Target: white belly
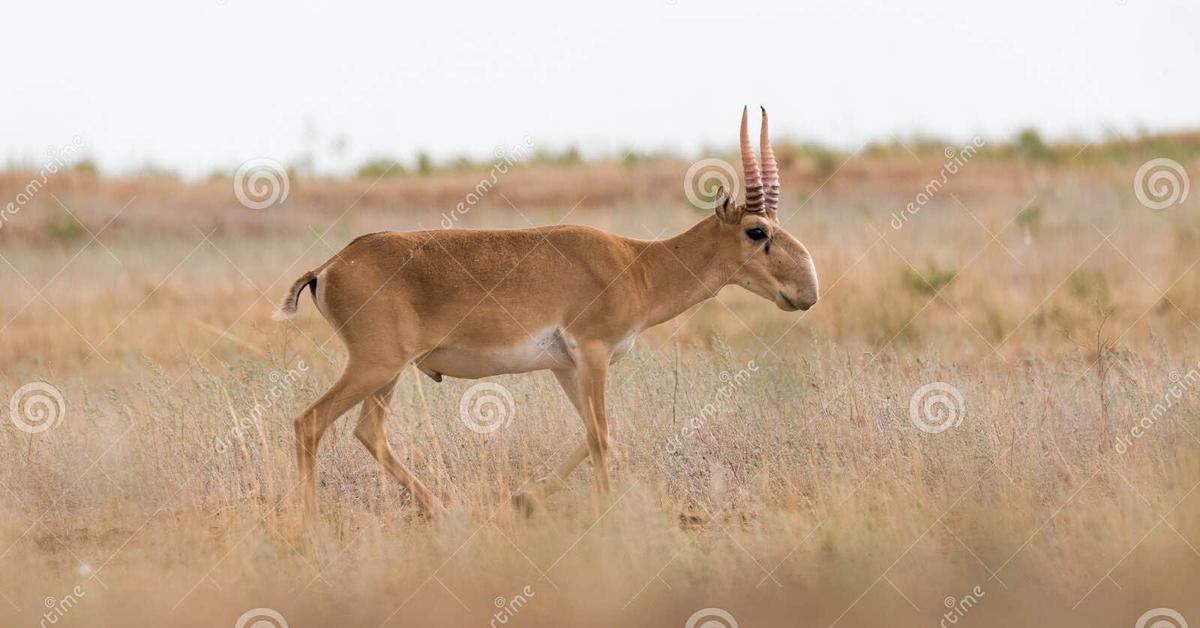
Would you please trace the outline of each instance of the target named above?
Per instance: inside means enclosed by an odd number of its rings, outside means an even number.
[[[569,367],[575,367],[577,348],[576,342],[556,326],[536,333],[524,342],[512,346],[455,347],[451,346],[438,348],[416,360],[417,367],[435,379],[440,379],[440,374],[458,378],[473,379],[503,374]]]

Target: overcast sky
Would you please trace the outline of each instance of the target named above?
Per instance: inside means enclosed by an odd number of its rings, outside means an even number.
[[[420,148],[440,157],[464,153],[481,158],[530,136],[537,147],[558,148],[575,143],[588,152],[614,152],[625,146],[695,151],[704,145],[733,146],[742,104],[767,104],[777,133],[854,148],[865,139],[922,133],[951,137],[1006,137],[1021,126],[1034,125],[1051,135],[1101,136],[1109,126],[1118,133],[1200,127],[1200,4],[1193,0],[1049,0],[984,3],[962,1],[762,2],[721,3],[696,0],[652,0],[589,2],[293,2],[254,0],[4,2],[0,86],[0,159],[42,161],[47,146],[63,146],[79,135],[105,170],[130,170],[149,162],[195,175],[261,156],[287,162],[312,152],[320,169],[336,172],[373,155],[409,157]]]

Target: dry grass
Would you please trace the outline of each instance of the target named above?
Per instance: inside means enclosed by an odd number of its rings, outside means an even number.
[[[1195,195],[1181,207],[1155,212],[1138,205],[1129,182],[1138,164],[1036,165],[997,158],[972,162],[898,231],[889,221],[935,174],[941,162],[857,157],[826,182],[804,161],[785,173],[788,226],[813,249],[825,291],[818,308],[797,317],[734,289],[645,336],[642,346],[617,366],[610,392],[618,458],[612,499],[593,497],[586,464],[543,514],[526,521],[508,509],[508,495],[559,461],[583,432],[548,375],[495,378],[515,396],[516,420],[491,435],[476,434],[457,419],[458,401],[471,382],[404,377],[392,407],[390,439],[453,511],[444,524],[426,523],[350,435],[350,419],[336,425],[321,454],[322,528],[304,531],[294,506],[291,418],[335,378],[342,350],[306,300],[295,326],[267,320],[281,287],[363,231],[433,226],[479,179],[472,173],[354,182],[296,180],[286,207],[254,212],[238,206],[228,181],[114,180],[62,175],[0,228],[0,393],[40,379],[63,389],[68,403],[62,424],[41,434],[1,429],[0,612],[6,626],[42,623],[46,597],[75,597],[63,625],[231,625],[248,608],[276,608],[292,625],[498,625],[496,598],[527,598],[510,622],[517,625],[681,625],[699,608],[723,607],[743,625],[938,625],[953,600],[981,590],[964,620],[974,625],[1131,625],[1144,610],[1169,606],[1200,622],[1200,439],[1200,394],[1184,375],[1197,366],[1200,313],[1200,216]],[[681,204],[682,164],[656,161],[631,168],[614,165],[523,168],[508,176],[462,219],[467,226],[511,226],[567,220],[643,237],[676,232],[700,215]],[[940,433],[923,433],[909,418],[913,391],[938,380],[961,390],[966,410],[961,424]],[[1170,408],[1138,439],[1120,440],[1174,389]],[[15,196],[29,175],[0,175],[0,200]],[[263,409],[257,428],[235,430],[257,404]],[[758,370],[733,379],[752,359]],[[701,429],[680,435],[699,416]]]

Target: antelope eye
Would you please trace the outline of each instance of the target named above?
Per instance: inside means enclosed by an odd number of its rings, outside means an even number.
[[[748,230],[745,232],[748,237],[755,241],[762,240],[767,238],[767,233],[762,229],[757,227]]]

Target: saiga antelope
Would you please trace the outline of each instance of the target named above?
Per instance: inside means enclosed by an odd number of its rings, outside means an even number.
[[[362,401],[364,405],[354,434],[386,470],[410,490],[423,510],[439,514],[443,509],[437,498],[397,457],[386,440],[384,423],[399,373],[411,363],[438,382],[444,376],[475,379],[501,374],[550,370],[583,421],[587,437],[554,472],[512,498],[526,510],[562,486],[562,482],[587,456],[592,460],[598,490],[608,493],[609,424],[604,399],[609,366],[631,348],[639,332],[671,319],[729,285],[739,285],[789,311],[809,309],[818,299],[818,276],[806,246],[784,230],[777,216],[780,189],[777,165],[769,141],[765,108],[761,125],[761,172],[750,142],[745,108],[739,133],[746,191],[744,204],[737,204],[722,187],[714,213],[681,234],[659,241],[636,240],[581,226],[553,226],[508,230],[460,229],[374,233],[357,238],[330,260],[293,282],[276,316],[285,319],[296,312],[299,296],[307,286],[321,315],[335,328],[349,353],[344,371],[334,385],[295,420],[302,498],[308,512],[315,511],[315,458],[321,437],[332,422]]]

